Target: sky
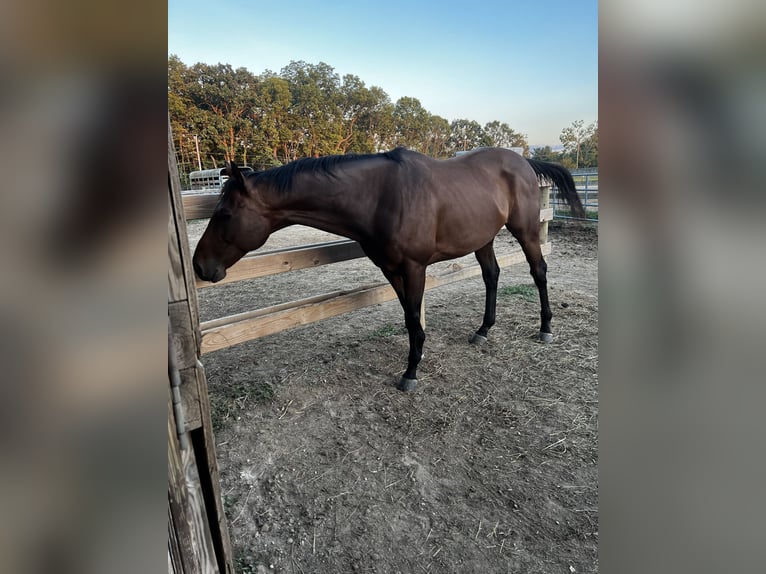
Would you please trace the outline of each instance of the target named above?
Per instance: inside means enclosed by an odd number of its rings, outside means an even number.
[[[528,136],[529,145],[558,145],[561,131],[578,119],[588,124],[598,120],[597,0],[375,0],[281,0],[259,1],[231,0],[168,0],[168,54],[176,54],[187,66],[198,62],[230,64],[260,74],[267,69],[277,73],[292,61],[330,64],[338,75],[355,74],[368,86],[382,87],[394,103],[402,96],[416,97],[425,109],[450,121],[463,118],[484,124],[495,119]]]

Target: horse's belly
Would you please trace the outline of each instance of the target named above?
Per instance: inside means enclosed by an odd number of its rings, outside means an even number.
[[[436,237],[436,251],[442,255],[442,260],[462,256],[475,251],[493,240],[497,233],[507,221],[508,214],[498,206],[490,204],[485,206],[474,205],[462,210],[445,210],[439,220]]]
[[[474,252],[493,240],[499,230],[502,226],[504,222],[500,221],[478,228],[472,228],[468,226],[456,226],[441,233],[437,238],[435,251],[431,263],[460,257]]]

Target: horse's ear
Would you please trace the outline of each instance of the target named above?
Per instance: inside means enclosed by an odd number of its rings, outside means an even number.
[[[236,163],[233,161],[228,163],[226,167],[229,178],[234,180],[244,188],[245,186],[244,177],[238,167]]]

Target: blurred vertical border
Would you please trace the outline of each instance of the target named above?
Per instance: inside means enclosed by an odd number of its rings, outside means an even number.
[[[62,2],[9,0],[0,9],[0,171],[3,175],[0,214],[0,361],[0,572],[155,572],[166,559],[165,447],[167,395],[164,371],[167,320],[162,315],[168,202],[165,198],[167,13],[164,4],[84,1]]]
[[[600,3],[599,32],[600,183],[605,192],[600,220],[601,367],[600,386],[600,567],[607,572],[714,572],[761,571],[766,563],[766,495],[766,448],[764,444],[765,365],[766,289],[766,190],[764,174],[766,144],[766,3],[746,0],[704,2],[606,0]]]

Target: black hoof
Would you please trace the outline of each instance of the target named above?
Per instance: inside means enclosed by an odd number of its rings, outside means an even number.
[[[402,377],[397,387],[400,390],[404,392],[411,392],[416,390],[417,383],[417,379],[410,379]]]
[[[477,334],[479,333],[474,333],[470,339],[469,340],[470,343],[476,345],[483,345],[487,343],[488,341],[487,337]]]

